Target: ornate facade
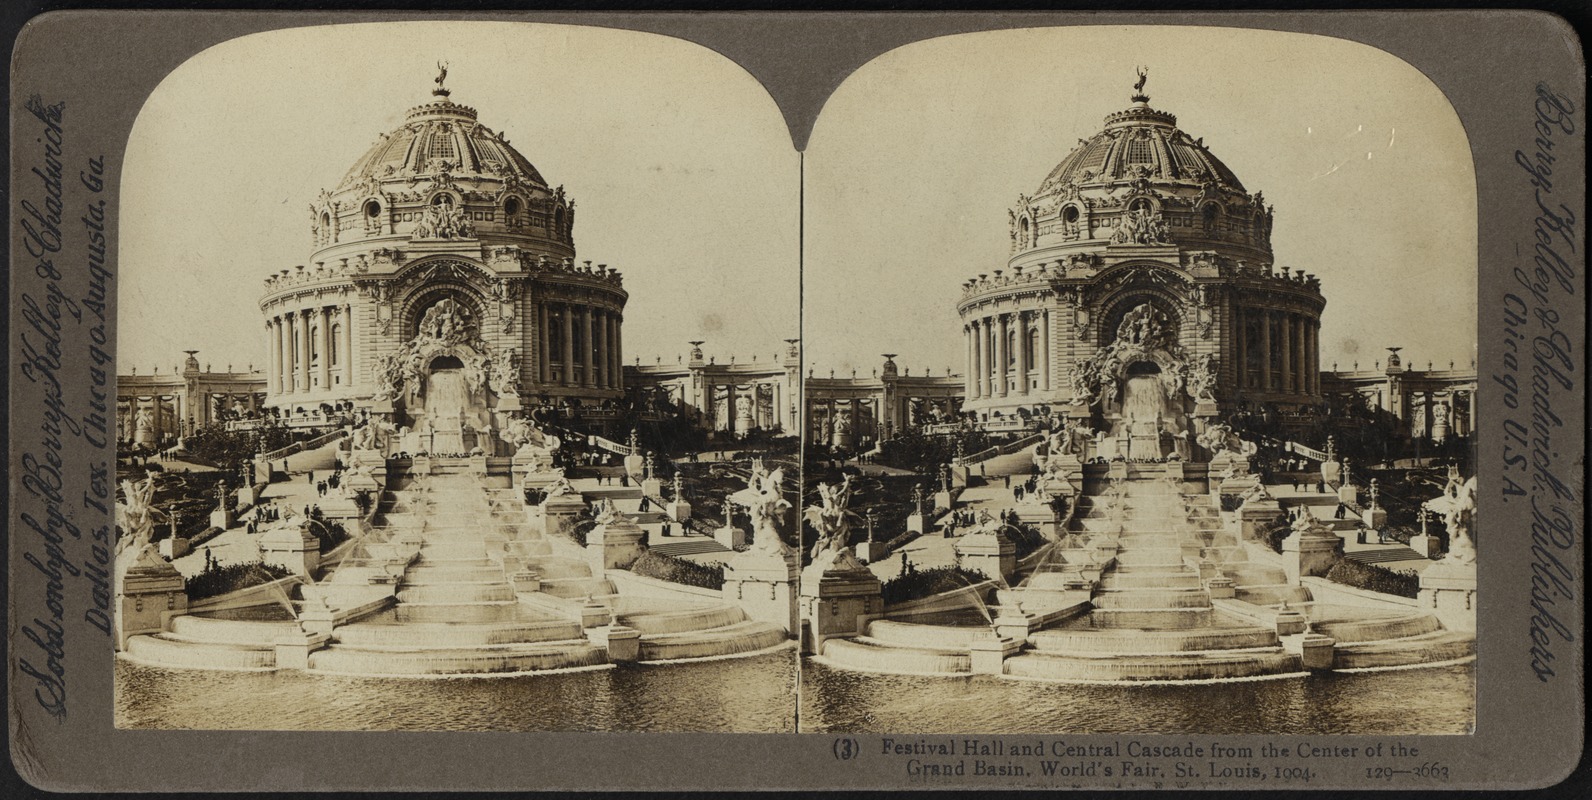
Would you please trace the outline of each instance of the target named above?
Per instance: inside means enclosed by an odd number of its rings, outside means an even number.
[[[867,377],[808,376],[804,384],[807,440],[846,450],[869,448],[907,429],[954,423],[962,412],[964,384],[962,376],[949,374],[938,376],[903,373],[893,359],[893,354],[886,354],[882,368]]]
[[[1107,116],[1104,129],[1081,143],[1042,181],[1034,195],[1022,195],[1009,211],[1011,254],[1005,266],[965,282],[958,306],[967,346],[966,410],[988,423],[1030,412],[1065,408],[1071,418],[1091,418],[1095,427],[1116,432],[1137,416],[1145,423],[1185,430],[1189,416],[1209,417],[1236,409],[1245,399],[1293,408],[1319,403],[1322,390],[1318,357],[1319,319],[1325,304],[1317,277],[1275,265],[1270,242],[1273,212],[1259,192],[1253,193],[1195,137],[1177,128],[1175,116],[1149,107],[1147,95],[1135,93],[1131,108]]]
[[[266,277],[261,304],[269,346],[265,404],[294,411],[343,401],[395,417],[400,424],[436,427],[502,426],[501,412],[517,411],[529,395],[593,402],[620,397],[624,388],[621,326],[627,296],[618,271],[575,260],[575,203],[561,187],[553,188],[504,135],[479,123],[475,109],[452,102],[439,76],[432,101],[409,110],[403,125],[381,137],[332,190],[323,190],[310,208],[311,263]]]
[[[160,448],[199,427],[230,418],[250,416],[265,403],[265,377],[251,365],[244,371],[234,371],[229,364],[224,372],[213,371],[208,364],[202,369],[196,351],[189,350],[181,368],[164,374],[157,371],[141,374],[135,371],[117,376],[117,445],[135,444],[148,448]]]
[[[767,361],[731,361],[723,365],[705,356],[700,341],[691,342],[690,358],[681,358],[680,363],[626,366],[627,380],[638,394],[684,412],[700,429],[744,434],[755,429],[792,434],[799,430],[801,385],[799,340],[791,339],[784,353]]]

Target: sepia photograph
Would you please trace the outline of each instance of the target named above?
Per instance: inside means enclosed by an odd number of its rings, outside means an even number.
[[[797,537],[792,508],[798,469],[798,157],[768,93],[736,65],[698,45],[650,34],[570,26],[437,22],[293,28],[234,39],[198,54],[171,73],[143,106],[127,150],[117,390],[116,718],[118,727],[336,730],[795,731]]]
[[[802,731],[891,733],[1470,733],[1474,724],[1478,537],[1475,533],[1476,186],[1467,138],[1444,94],[1407,63],[1369,46],[1320,36],[1204,27],[1100,27],[998,31],[926,40],[886,53],[852,74],[827,102],[805,154],[804,341],[806,345]]]

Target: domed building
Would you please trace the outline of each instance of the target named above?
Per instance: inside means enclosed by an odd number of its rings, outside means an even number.
[[[1189,430],[1194,418],[1229,413],[1254,400],[1282,410],[1319,403],[1318,329],[1324,302],[1318,278],[1275,265],[1270,239],[1274,212],[1195,136],[1178,128],[1176,116],[1151,107],[1141,79],[1129,108],[1106,116],[1103,130],[1084,140],[1045,177],[1033,195],[1022,195],[1010,210],[1011,255],[1004,266],[965,282],[957,307],[965,331],[968,363],[964,409],[990,428],[1015,426],[1028,416],[1064,409],[1069,418],[1091,420],[1095,429],[1125,436],[1133,422],[1174,434]]]
[[[398,424],[453,434],[502,425],[493,415],[518,410],[531,397],[588,404],[621,397],[623,385],[621,324],[627,297],[618,271],[575,260],[575,203],[561,187],[553,187],[504,135],[479,122],[476,109],[451,101],[443,72],[429,102],[410,109],[402,126],[381,135],[334,188],[322,191],[309,210],[310,262],[267,277],[260,304],[270,339],[265,404],[291,412],[341,404],[391,415]]]

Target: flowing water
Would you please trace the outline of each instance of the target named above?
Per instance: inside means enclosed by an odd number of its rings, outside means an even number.
[[[1358,673],[1335,673],[1275,679],[1204,684],[1116,686],[1035,682],[986,676],[942,677],[873,674],[832,668],[810,658],[802,663],[801,728],[803,732],[932,733],[1396,734],[1469,734],[1474,716],[1474,665]]]
[[[638,665],[517,677],[417,679],[356,677],[293,671],[252,672],[168,669],[117,661],[116,726],[124,728],[269,730],[358,730],[795,732],[795,650],[785,649],[757,656],[682,664]]]

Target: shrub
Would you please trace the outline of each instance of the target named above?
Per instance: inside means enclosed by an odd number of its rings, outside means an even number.
[[[634,574],[679,584],[714,590],[722,589],[724,582],[724,563],[703,564],[654,552],[648,550],[629,568]]]
[[[1237,495],[1223,494],[1220,497],[1220,506],[1222,511],[1227,512],[1237,511],[1241,506],[1243,502],[1243,498]]]
[[[982,572],[952,565],[907,572],[883,584],[882,595],[886,605],[896,604],[959,589],[964,589],[989,579]]]
[[[1342,559],[1336,563],[1326,575],[1328,580],[1346,585],[1381,593],[1410,598],[1417,598],[1419,590],[1419,575],[1412,571],[1397,571],[1376,565],[1364,564],[1348,559]]]
[[[223,565],[212,565],[203,572],[185,579],[185,590],[190,600],[204,599],[271,582],[292,575],[291,571],[282,566],[260,562]]]
[[[1049,541],[1035,528],[1022,525],[1009,525],[1003,530],[1007,537],[1012,540],[1016,548],[1015,555],[1019,560],[1026,557],[1036,551]]]

